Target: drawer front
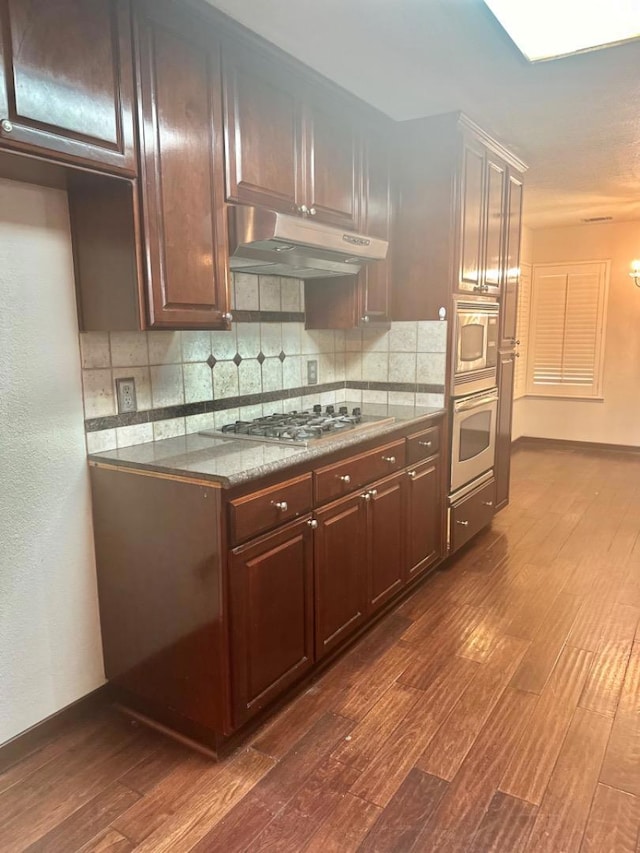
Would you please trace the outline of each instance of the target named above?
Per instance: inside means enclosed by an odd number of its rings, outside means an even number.
[[[493,479],[452,506],[450,510],[450,553],[454,552],[460,548],[482,529],[490,523],[495,513],[495,498],[496,488],[495,479]]]
[[[259,534],[311,511],[313,501],[312,484],[312,476],[310,473],[281,484],[230,502],[230,534],[233,544],[245,541]]]
[[[410,465],[432,456],[438,453],[440,448],[440,426],[435,426],[411,435],[407,439],[407,464]]]
[[[404,439],[397,441],[315,471],[315,490],[316,502],[320,504],[343,496],[361,487],[405,467],[406,452]]]

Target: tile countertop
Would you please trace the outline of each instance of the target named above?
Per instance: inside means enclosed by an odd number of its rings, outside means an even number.
[[[237,486],[308,460],[317,458],[392,432],[416,420],[444,415],[444,409],[438,408],[346,403],[351,407],[359,404],[364,416],[394,418],[394,422],[368,428],[360,431],[354,430],[304,447],[247,440],[213,438],[195,433],[92,454],[88,457],[90,462],[124,468],[140,469],[190,478],[211,480],[226,488]]]

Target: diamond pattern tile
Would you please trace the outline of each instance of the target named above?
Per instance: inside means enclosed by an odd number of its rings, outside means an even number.
[[[265,356],[262,351],[260,351],[257,357],[258,362],[262,365],[264,362],[266,357]]]
[[[278,356],[278,357],[281,362],[284,362],[286,355],[284,352],[285,351],[281,351]]]
[[[234,362],[238,367],[242,361],[242,356],[238,353],[237,352],[233,359]]]
[[[212,355],[210,355],[207,360],[207,362],[206,362],[212,370],[217,362],[217,359]]]

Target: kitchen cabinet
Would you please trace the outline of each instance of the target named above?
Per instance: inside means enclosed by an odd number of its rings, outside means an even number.
[[[405,519],[407,475],[403,472],[374,484],[368,491],[368,503],[369,581],[368,606],[369,612],[373,612],[380,607],[402,587],[406,579],[405,536]]]
[[[316,659],[320,659],[350,636],[365,622],[367,610],[367,510],[368,494],[362,493],[343,499],[316,512],[315,517],[318,526],[314,533],[315,591],[315,640]]]
[[[451,298],[454,293],[469,293],[499,297],[508,265],[505,235],[511,234],[511,245],[519,241],[520,219],[510,206],[512,179],[522,190],[522,176],[527,166],[459,112],[446,115],[400,123],[396,128],[395,151],[395,178],[398,207],[394,225],[394,236],[392,317],[396,320],[438,320],[440,309],[451,312]]]
[[[305,320],[307,329],[336,328],[355,328],[373,323],[389,323],[390,313],[392,262],[392,226],[393,212],[390,133],[388,127],[380,124],[368,124],[364,130],[361,229],[363,233],[389,241],[389,252],[385,260],[366,264],[357,276],[320,280],[309,280],[305,282]]]
[[[231,202],[260,206],[290,214],[298,213],[306,198],[304,163],[302,115],[302,98],[297,76],[290,67],[244,45],[226,43],[223,49],[223,73],[226,177],[226,199]]]
[[[220,49],[214,34],[200,28],[196,18],[188,18],[179,10],[149,2],[141,5],[136,20],[136,42],[138,59],[142,218],[146,251],[144,256],[148,295],[149,328],[225,328],[229,320],[228,254],[223,177],[223,140],[220,68]]]
[[[510,173],[508,181],[508,189],[507,210],[508,214],[505,238],[505,266],[501,305],[500,347],[502,349],[519,345],[516,339],[518,294],[520,274],[520,253],[523,191],[522,176],[516,173]]]
[[[0,148],[117,174],[135,175],[137,170],[134,124],[134,97],[129,0],[41,0],[34,2],[19,0],[0,0]]]
[[[223,60],[226,178],[226,199],[231,202],[262,206],[291,214],[307,215],[340,228],[356,230],[360,222],[361,160],[361,141],[357,122],[351,109],[333,94],[326,94],[302,77],[300,69],[283,58],[274,59],[252,45],[234,43],[225,45]]]
[[[496,425],[496,452],[495,467],[496,489],[496,511],[507,505],[509,501],[509,494],[511,455],[511,439],[513,404],[513,390],[515,370],[515,360],[518,355],[514,350],[508,350],[499,353],[498,371],[498,389],[499,395]]]
[[[311,668],[314,661],[313,636],[313,556],[312,531],[307,518],[285,526],[277,531],[232,551],[229,566],[229,590],[231,646],[232,711],[234,724],[239,726],[276,697]]]
[[[70,176],[69,193],[80,324],[81,331],[103,331],[147,329],[225,329],[229,327],[228,242],[224,200],[220,50],[214,35],[168,3],[139,2],[136,6],[134,33],[137,61],[139,126],[141,165],[139,183],[80,173]]]
[[[441,468],[438,456],[414,466],[407,471],[407,484],[405,529],[408,579],[417,577],[433,565],[442,556],[441,491]]]
[[[476,534],[490,523],[495,513],[496,491],[496,481],[490,473],[479,485],[471,484],[464,494],[450,506],[448,515],[449,539],[449,554],[453,554],[473,538]]]

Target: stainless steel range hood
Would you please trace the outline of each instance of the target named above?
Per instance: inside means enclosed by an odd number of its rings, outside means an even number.
[[[331,227],[314,220],[249,206],[229,206],[230,268],[235,271],[304,279],[323,278],[357,274],[366,262],[385,259],[389,245],[386,241]]]

